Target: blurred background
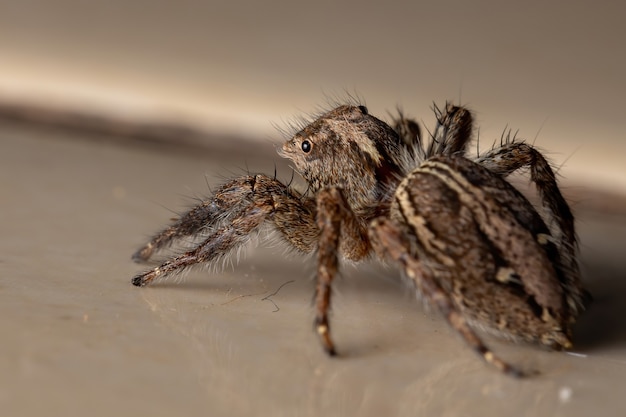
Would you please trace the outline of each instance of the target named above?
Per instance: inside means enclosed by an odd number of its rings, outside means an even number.
[[[623,100],[626,95],[626,6],[617,1],[350,1],[50,0],[0,0],[0,335],[0,415],[39,416],[155,416],[314,416],[517,415],[622,416],[626,403],[622,390],[626,374],[626,257],[626,179]],[[545,151],[559,171],[561,188],[574,206],[581,243],[583,279],[596,300],[574,329],[576,350],[571,355],[488,340],[505,359],[542,375],[518,382],[485,367],[436,314],[427,314],[393,271],[374,267],[348,268],[336,282],[332,322],[342,358],[330,360],[321,352],[312,330],[313,259],[304,260],[263,244],[233,269],[194,269],[181,284],[174,280],[138,290],[128,280],[144,268],[131,262],[130,255],[172,216],[209,193],[207,188],[247,169],[272,173],[277,158],[272,144],[284,140],[276,127],[350,96],[358,98],[375,115],[388,120],[398,107],[428,127],[433,127],[432,104],[451,100],[473,109],[483,148],[491,145],[507,127]],[[277,176],[288,181],[291,171],[279,163]]]
[[[561,174],[573,181],[626,190],[625,143],[623,132],[626,56],[623,52],[626,28],[623,24],[626,6],[614,1],[529,1],[525,2],[465,1],[410,2],[406,1],[355,1],[351,2],[311,1],[210,1],[184,0],[176,2],[138,0],[101,2],[72,0],[42,1],[0,1],[0,102],[95,114],[123,120],[174,123],[253,139],[277,136],[274,125],[327,104],[328,97],[340,99],[348,94],[360,97],[373,113],[385,117],[398,106],[415,118],[432,125],[431,104],[453,99],[475,110],[483,144],[490,144],[508,126],[547,151],[557,165],[564,164]]]

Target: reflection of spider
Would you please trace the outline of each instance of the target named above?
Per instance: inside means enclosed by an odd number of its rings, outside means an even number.
[[[308,193],[302,194],[274,178],[262,174],[237,177],[218,188],[213,196],[190,210],[134,254],[134,261],[147,261],[155,252],[184,237],[201,238],[196,247],[132,279],[133,284],[139,287],[198,263],[215,263],[249,240],[251,235],[267,220],[290,245],[303,252],[317,252],[316,327],[323,346],[330,355],[336,354],[328,322],[332,282],[338,270],[339,257],[358,262],[373,253],[399,266],[425,300],[441,312],[447,320],[484,359],[507,374],[521,375],[521,371],[498,358],[484,345],[473,329],[485,330],[518,341],[527,341],[557,349],[570,348],[571,326],[589,298],[580,281],[573,216],[556,183],[554,173],[542,154],[528,144],[510,140],[472,160],[464,155],[471,139],[472,117],[468,110],[448,104],[443,112],[435,108],[438,124],[427,147],[423,145],[418,124],[400,115],[393,128],[369,114],[364,106],[344,105],[326,113],[295,134],[278,152],[289,160],[308,183]],[[544,221],[530,203],[504,177],[527,166],[547,216]]]

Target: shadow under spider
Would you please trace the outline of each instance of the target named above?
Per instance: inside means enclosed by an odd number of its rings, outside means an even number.
[[[580,316],[574,327],[574,351],[584,351],[589,352],[597,349],[618,347],[626,352],[626,323],[623,319],[626,315],[626,262],[604,262],[595,259],[584,261],[584,270],[585,284],[593,296],[593,301],[586,311]]]

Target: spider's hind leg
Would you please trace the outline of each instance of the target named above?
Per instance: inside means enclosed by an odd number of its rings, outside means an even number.
[[[529,167],[531,180],[535,185],[547,218],[547,223],[551,230],[552,238],[559,249],[562,266],[566,272],[568,303],[575,316],[583,310],[592,297],[582,287],[578,262],[578,247],[573,214],[558,186],[554,172],[545,157],[535,147],[523,142],[509,142],[500,147],[495,148],[479,156],[475,161],[496,174],[505,177],[524,167]]]
[[[574,218],[569,206],[562,195],[558,187],[555,175],[550,165],[543,155],[534,147],[523,142],[511,142],[491,150],[479,156],[475,161],[479,164],[500,176],[505,177],[524,167],[530,167],[531,182],[534,182],[540,197],[542,205],[550,214],[557,223],[561,240],[564,247],[576,248],[576,239],[574,227]]]
[[[401,265],[405,273],[415,284],[424,297],[443,314],[448,322],[463,338],[469,346],[487,362],[506,374],[516,377],[525,376],[524,372],[496,356],[482,341],[469,325],[466,319],[454,304],[449,296],[436,282],[430,270],[411,254],[407,248],[410,246],[407,238],[402,234],[401,230],[389,220],[382,218],[378,218],[371,223],[370,230],[370,237],[375,250],[381,257],[390,259]]]

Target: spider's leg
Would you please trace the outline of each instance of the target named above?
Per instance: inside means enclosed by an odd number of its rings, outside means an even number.
[[[289,188],[275,179],[264,175],[251,175],[233,179],[219,187],[209,199],[194,207],[184,214],[174,223],[157,234],[146,244],[135,252],[131,258],[137,262],[143,262],[149,260],[154,253],[161,249],[169,246],[177,240],[185,237],[198,236],[205,238],[211,233],[241,213],[250,204],[259,199],[259,195],[273,196],[278,214],[277,225],[280,229],[282,224],[290,224],[294,221],[293,217],[300,219],[307,219],[307,213],[312,211],[304,206],[301,197]],[[307,239],[294,235],[291,243],[298,248],[311,242],[300,242]],[[309,223],[313,222],[312,218]]]
[[[266,220],[270,220],[290,244],[302,251],[309,252],[314,248],[318,233],[314,218],[314,203],[291,191],[288,187],[277,180],[264,175],[258,175],[251,177],[244,177],[233,180],[218,189],[208,204],[204,204],[193,209],[198,211],[207,210],[201,215],[182,216],[184,221],[176,230],[177,235],[166,234],[167,229],[152,240],[162,242],[177,237],[183,233],[192,234],[205,229],[204,240],[194,248],[159,266],[134,277],[132,283],[138,286],[143,286],[155,279],[181,270],[196,263],[213,262],[226,256],[249,241],[252,233]],[[161,240],[157,240],[161,236],[165,237]],[[199,219],[205,219],[203,224]]]
[[[472,138],[472,133],[473,119],[470,111],[463,107],[453,105],[452,103],[446,103],[445,110],[441,110],[435,106],[434,110],[437,120],[437,124],[435,129],[431,136],[431,141],[427,153],[427,157],[438,155],[442,155],[465,154],[466,149]]]
[[[180,271],[185,268],[201,262],[209,262],[226,255],[235,248],[244,244],[250,239],[250,234],[262,224],[272,207],[267,205],[259,207],[252,205],[229,224],[219,229],[203,242],[194,249],[165,262],[159,266],[136,276],[131,281],[134,286],[144,286],[148,284],[156,278]]]
[[[563,266],[568,272],[568,276],[572,277],[568,284],[575,297],[569,302],[574,312],[580,312],[588,301],[590,297],[580,285],[580,274],[577,259],[578,246],[574,223],[574,217],[569,206],[558,187],[555,175],[549,163],[539,151],[530,145],[522,142],[512,142],[491,150],[483,154],[475,161],[500,176],[505,177],[523,167],[529,167],[531,180],[535,185],[543,207],[549,217],[547,222],[552,232],[554,242],[558,247],[562,258]]]
[[[220,186],[210,198],[186,212],[174,223],[157,234],[146,244],[134,253],[132,257],[137,263],[149,260],[152,255],[159,250],[170,245],[176,240],[184,237],[197,235],[212,228],[216,227],[218,223],[237,213],[239,208],[252,198],[256,181],[256,176],[244,176],[232,180]]]
[[[405,117],[401,111],[398,111],[398,117],[393,120],[393,128],[402,140],[402,142],[413,159],[416,157],[420,160],[424,160],[426,154],[423,146],[421,129],[418,123],[413,119]]]
[[[370,230],[370,236],[374,249],[381,257],[390,259],[401,265],[405,273],[415,284],[424,297],[443,314],[448,322],[463,338],[470,347],[475,351],[487,362],[506,374],[516,377],[524,376],[524,372],[504,361],[497,356],[488,348],[471,328],[465,318],[454,304],[449,296],[438,284],[432,275],[430,269],[426,267],[408,251],[409,243],[398,227],[389,220],[382,218],[378,218],[371,223]]]
[[[196,234],[205,228],[209,227],[219,218],[218,213],[219,212],[212,198],[211,200],[203,202],[185,213],[174,223],[158,233],[147,243],[132,255],[132,259],[136,262],[144,262],[149,260],[155,252],[170,245],[176,239]]]
[[[479,156],[475,161],[500,176],[505,177],[524,167],[530,167],[531,179],[535,184],[541,200],[543,207],[547,209],[558,225],[562,245],[571,249],[576,247],[576,237],[574,227],[574,218],[569,206],[559,190],[555,175],[549,163],[537,149],[523,142],[513,142],[491,150]]]
[[[343,199],[338,189],[321,190],[317,198],[317,205],[318,209],[317,222],[320,232],[317,256],[318,266],[316,288],[316,312],[315,326],[321,342],[326,352],[333,357],[336,353],[335,348],[330,336],[330,329],[328,319],[328,311],[330,307],[331,289],[331,284],[338,270],[338,254],[340,238],[342,209],[340,205]]]
[[[370,250],[369,240],[367,236],[359,226],[356,217],[339,188],[332,187],[320,191],[317,196],[317,225],[320,231],[317,252],[317,260],[318,264],[316,290],[316,313],[315,326],[325,351],[332,356],[336,353],[330,334],[328,315],[331,301],[331,284],[338,271],[338,260],[340,249],[345,256],[351,259],[356,260],[363,258]]]

